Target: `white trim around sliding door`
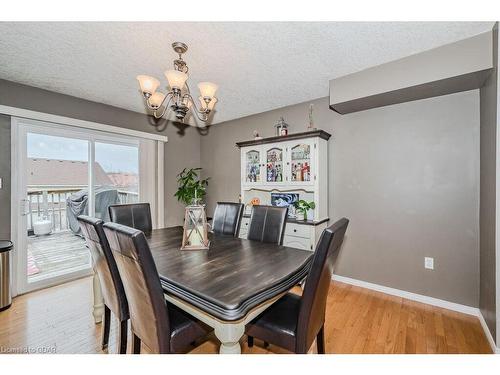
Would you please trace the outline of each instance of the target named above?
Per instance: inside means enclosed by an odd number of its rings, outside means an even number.
[[[164,207],[165,209],[164,194],[164,146],[165,146],[163,142],[157,142],[157,203],[157,228],[164,228],[165,226]]]
[[[19,108],[2,105],[0,105],[0,114],[4,114],[19,118],[36,120],[58,124],[62,124],[81,128],[131,136],[146,139],[156,140],[162,142],[168,142],[168,137],[164,135],[156,134],[110,125],[104,124],[83,120],[62,116],[50,114]]]
[[[18,194],[19,188],[18,184],[25,183],[19,180],[19,172],[22,162],[18,159],[27,151],[19,149],[18,137],[28,131],[38,132],[43,129],[40,133],[89,140],[91,146],[89,150],[93,159],[95,142],[100,142],[138,146],[141,151],[141,144],[147,144],[145,155],[139,154],[139,167],[140,179],[149,185],[145,192],[153,206],[154,218],[157,227],[162,227],[164,223],[164,183],[163,178],[164,158],[164,142],[159,140],[147,139],[138,135],[134,136],[107,132],[102,129],[98,131],[89,128],[85,129],[69,124],[60,124],[24,118],[19,118],[11,116],[11,188],[13,193],[11,197],[11,217],[12,237],[18,242],[19,236],[22,231],[20,213],[21,207]],[[14,250],[13,255],[14,272],[13,279],[13,296],[32,290],[22,278],[22,273],[26,266],[19,257],[19,251]],[[88,272],[75,273],[74,277],[86,276]],[[93,180],[93,170],[89,170],[91,180]],[[36,289],[48,286],[41,283]],[[26,244],[19,243],[19,248]],[[142,195],[141,191],[142,185],[138,193]],[[63,281],[70,281],[70,277]]]

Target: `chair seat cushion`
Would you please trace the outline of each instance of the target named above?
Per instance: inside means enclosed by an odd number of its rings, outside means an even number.
[[[288,293],[281,298],[248,324],[245,331],[247,335],[263,340],[269,343],[277,345],[291,351],[295,351],[295,342],[297,327],[298,316],[300,305],[301,297],[292,293]]]
[[[172,304],[168,304],[171,333],[171,340],[170,344],[172,353],[185,353],[190,344],[199,339],[207,335],[211,329],[207,326],[193,317],[184,312],[180,309]]]

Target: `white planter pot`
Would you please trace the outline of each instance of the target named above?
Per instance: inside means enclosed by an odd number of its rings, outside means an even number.
[[[301,221],[305,220],[305,217],[303,213],[302,212],[298,212],[297,210],[296,215],[296,220]]]
[[[35,236],[36,235],[46,235],[51,233],[52,228],[52,224],[50,220],[40,220],[33,223],[33,228]]]

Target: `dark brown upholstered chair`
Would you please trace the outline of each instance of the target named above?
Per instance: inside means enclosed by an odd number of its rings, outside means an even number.
[[[288,207],[278,207],[262,205],[254,205],[252,211],[248,232],[247,239],[252,240],[269,243],[275,243],[281,245],[283,241],[285,230],[286,221],[288,213]]]
[[[197,321],[192,317],[165,300],[160,280],[146,237],[142,231],[115,223],[105,223],[104,230],[117,264],[128,300],[133,341],[132,349],[134,354],[139,354],[141,341],[151,350],[156,353],[182,353],[193,343],[206,335],[209,331],[208,327]]]
[[[89,216],[81,215],[77,219],[91,254],[93,268],[100,280],[102,293],[104,302],[104,312],[102,332],[102,348],[103,350],[108,346],[111,320],[111,311],[120,322],[119,337],[119,354],[125,354],[127,347],[127,330],[129,315],[128,304],[120,275],[114,258],[103,230],[103,221]]]
[[[152,231],[152,225],[151,212],[149,203],[135,203],[133,204],[128,204],[112,205],[108,208],[111,221],[117,223],[133,228],[138,229],[146,233]]]
[[[229,236],[238,237],[242,218],[244,205],[240,203],[224,202],[218,202],[215,210],[212,225],[212,230],[214,234],[219,235],[225,235]]]
[[[261,314],[246,326],[246,333],[248,337],[248,346],[252,346],[254,337],[261,339],[268,343],[274,344],[296,353],[307,353],[315,338],[317,339],[317,349],[320,354],[325,354],[324,327],[326,304],[328,292],[332,277],[334,256],[338,251],[342,243],[349,222],[347,218],[343,218],[324,230],[316,249],[309,274],[306,279],[305,287],[301,297],[289,292]]]

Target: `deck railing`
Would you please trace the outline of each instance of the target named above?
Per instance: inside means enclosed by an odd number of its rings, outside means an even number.
[[[66,211],[67,206],[66,201],[69,196],[81,190],[86,187],[62,188],[42,188],[30,187],[28,193],[28,207],[27,222],[28,232],[32,232],[33,228],[33,223],[45,216],[51,221],[53,231],[67,230],[69,227]],[[138,193],[118,189],[118,194],[119,202],[123,204],[128,203],[134,203],[138,201]]]

